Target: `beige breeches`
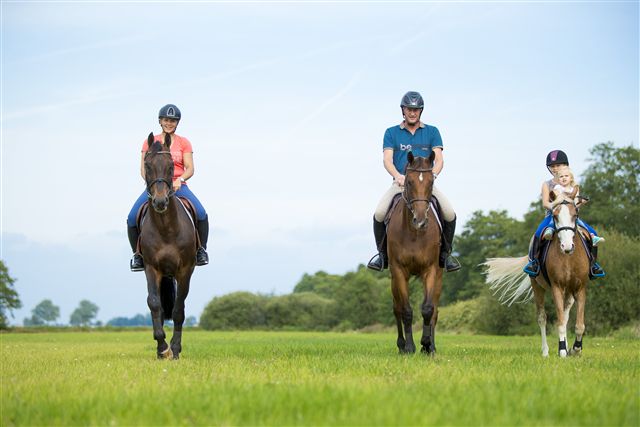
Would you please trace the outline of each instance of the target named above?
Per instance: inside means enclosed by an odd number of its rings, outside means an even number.
[[[383,221],[394,195],[403,192],[403,187],[401,187],[394,181],[391,186],[382,197],[375,211],[374,216],[375,220],[379,222]],[[434,185],[432,194],[437,198],[441,208],[441,215],[445,221],[452,221],[455,217],[455,212],[451,204],[444,194]]]

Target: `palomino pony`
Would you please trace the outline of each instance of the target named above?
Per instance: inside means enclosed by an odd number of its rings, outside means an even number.
[[[401,199],[391,214],[387,229],[387,240],[389,267],[391,273],[394,310],[398,331],[397,345],[400,353],[414,353],[416,349],[412,333],[413,312],[410,304],[408,283],[411,276],[417,276],[422,280],[424,291],[424,298],[421,308],[423,319],[423,332],[421,340],[421,352],[434,355],[436,350],[435,343],[435,330],[438,313],[437,308],[441,292],[443,269],[439,266],[440,232],[436,216],[430,205],[434,179],[432,172],[434,153],[428,158],[416,157],[409,151],[408,164],[405,175],[405,184]]]
[[[551,290],[552,295],[557,314],[557,324],[559,339],[559,357],[582,354],[582,338],[585,330],[584,313],[586,298],[586,285],[589,280],[589,259],[576,225],[578,217],[578,209],[574,201],[578,192],[578,186],[568,198],[556,199],[555,194],[551,192],[550,197],[555,206],[552,212],[556,228],[556,232],[550,244],[546,259],[546,274],[548,281],[542,271],[545,267],[541,265],[541,273],[535,278],[529,276],[521,270],[527,263],[528,256],[517,258],[497,258],[489,259],[483,264],[488,267],[486,280],[496,292],[500,292],[500,300],[510,305],[517,301],[525,302],[535,298],[538,324],[540,328],[542,341],[542,355],[547,358],[549,351],[546,338],[546,315],[544,307],[545,290]],[[577,312],[575,329],[576,337],[572,348],[567,352],[567,326],[570,310],[575,300],[577,304]]]
[[[178,359],[181,351],[182,328],[185,317],[184,311],[186,298],[189,291],[190,279],[195,267],[196,255],[196,231],[192,220],[181,202],[175,197],[172,183],[173,179],[174,165],[170,151],[171,139],[169,135],[165,136],[164,144],[154,140],[152,132],[148,138],[149,149],[144,159],[145,176],[150,207],[142,220],[141,229],[140,246],[144,261],[148,290],[147,302],[151,312],[154,338],[157,342],[157,358],[171,358]],[[163,325],[165,319],[173,319],[174,329],[170,347],[166,341]]]

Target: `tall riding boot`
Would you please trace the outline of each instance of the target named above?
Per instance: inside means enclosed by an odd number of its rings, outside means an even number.
[[[539,259],[540,241],[541,238],[534,236],[531,246],[529,254],[529,262],[523,269],[523,271],[532,277],[536,277],[539,275],[540,271]]]
[[[388,265],[386,245],[387,244],[383,244],[385,239],[386,233],[386,227],[384,222],[378,222],[374,217],[373,221],[373,225],[374,235],[376,243],[376,247],[378,248],[378,253],[372,257],[367,266],[369,268],[373,270],[379,271],[383,271]]]
[[[451,221],[442,220],[442,236],[443,236],[440,253],[440,266],[445,268],[446,272],[453,272],[459,270],[461,266],[458,260],[451,254],[452,250],[452,245],[455,233],[456,221],[456,217]]]
[[[591,279],[600,278],[600,277],[604,277],[606,273],[604,271],[601,266],[597,263],[597,257],[598,249],[595,245],[591,247],[592,262],[590,267],[590,271]]]
[[[201,246],[197,249],[196,260],[196,265],[199,266],[207,265],[209,262],[209,258],[206,249],[209,231],[209,227],[208,216],[206,216],[204,220],[197,220],[197,229],[201,244]]]
[[[144,271],[144,264],[142,255],[137,251],[138,240],[139,236],[138,228],[135,226],[133,227],[127,227],[128,236],[131,247],[133,252],[133,256],[130,262],[130,268],[132,272],[140,271]]]

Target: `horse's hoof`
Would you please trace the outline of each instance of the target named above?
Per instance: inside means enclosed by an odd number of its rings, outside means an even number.
[[[158,359],[169,359],[173,358],[173,354],[170,348],[167,348],[167,349],[163,351],[158,354]]]
[[[430,350],[430,349],[424,346],[422,346],[421,351],[421,353],[427,355],[425,356],[435,357],[436,352],[434,348],[434,350]]]
[[[580,348],[571,348],[569,351],[569,356],[576,357],[581,357],[582,353],[582,349]]]

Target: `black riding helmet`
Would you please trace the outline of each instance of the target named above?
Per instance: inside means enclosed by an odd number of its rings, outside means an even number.
[[[549,153],[546,158],[546,163],[547,167],[558,164],[564,164],[569,165],[569,163],[568,156],[563,151],[559,150],[554,150]]]
[[[422,97],[419,92],[413,91],[408,91],[402,98],[400,106],[402,107],[417,108],[424,108],[424,102]]]
[[[181,119],[181,113],[178,107],[173,104],[167,104],[160,109],[159,114],[159,119],[164,118],[169,118],[179,120]]]

